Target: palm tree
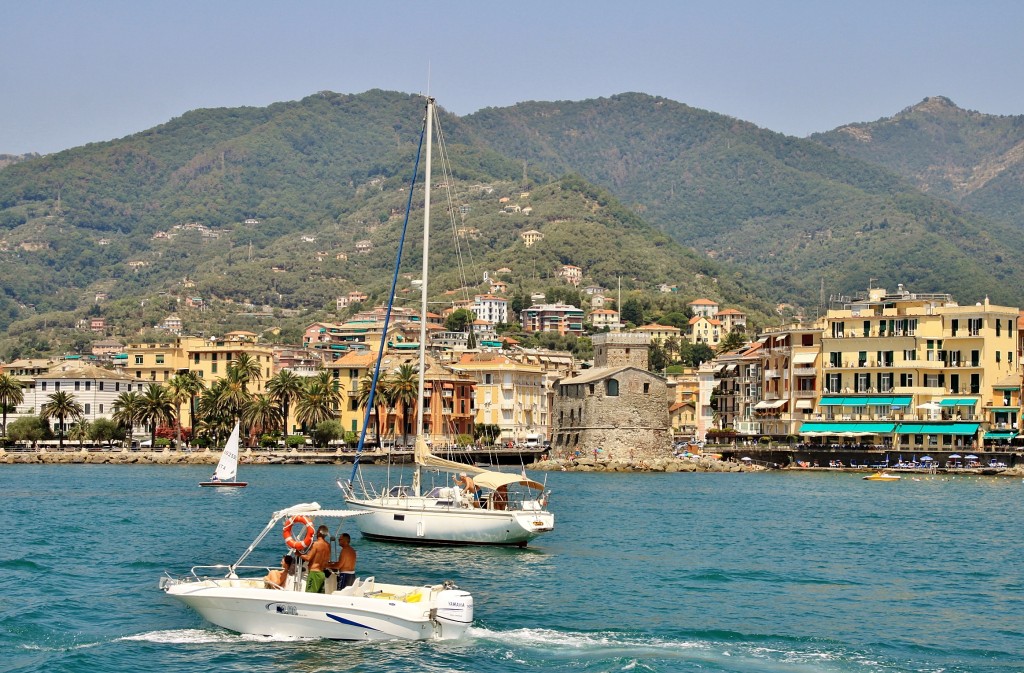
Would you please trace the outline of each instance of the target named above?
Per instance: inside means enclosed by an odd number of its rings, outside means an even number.
[[[293,401],[297,400],[304,389],[304,384],[302,378],[289,369],[283,369],[273,376],[268,382],[266,387],[268,392],[282,409],[282,422],[283,436],[288,437],[288,424],[290,405]]]
[[[392,404],[401,406],[402,432],[403,444],[407,444],[407,432],[411,421],[409,409],[414,406],[418,399],[418,385],[419,381],[418,368],[412,364],[406,363],[401,365],[391,378],[387,381],[388,399]]]
[[[180,449],[182,438],[181,407],[187,400],[190,404],[190,421],[195,424],[194,396],[203,390],[202,380],[193,372],[187,371],[178,374],[171,378],[166,385],[175,408],[176,430],[176,437],[177,445]]]
[[[79,449],[84,448],[84,440],[90,438],[91,430],[91,423],[86,420],[78,420],[70,429],[68,435],[69,439],[75,440],[79,441]]]
[[[0,410],[2,410],[3,424],[3,430],[1,434],[6,437],[8,411],[14,411],[19,404],[23,403],[24,399],[24,395],[20,381],[11,375],[7,374],[0,374]]]
[[[248,382],[254,380],[259,380],[262,378],[260,365],[257,358],[245,352],[239,354],[233,364],[229,365],[228,370],[229,376],[233,371],[239,381],[241,381],[243,390],[248,394],[247,386]]]
[[[140,395],[139,408],[139,421],[145,425],[149,426],[151,434],[151,448],[155,448],[156,431],[159,423],[168,423],[174,419],[174,404],[169,390],[158,383],[149,383]]]
[[[48,421],[54,418],[58,419],[59,441],[59,447],[62,451],[65,432],[65,419],[80,419],[84,414],[84,407],[78,403],[72,394],[64,391],[57,391],[48,396],[48,402],[42,405],[40,417]]]
[[[261,434],[280,425],[281,410],[272,396],[268,394],[260,394],[253,397],[243,410],[241,419],[256,432]]]
[[[341,400],[341,387],[339,382],[331,377],[329,372],[323,372],[326,376],[321,375],[310,380],[307,385],[305,391],[298,400],[296,406],[296,419],[307,428],[314,428],[321,422],[333,419],[336,414],[336,410]]]
[[[128,436],[130,440],[134,428],[140,421],[141,398],[139,393],[135,392],[121,392],[114,401],[112,419],[127,431]]]
[[[365,410],[370,403],[371,392],[373,392],[374,402],[374,408],[370,411],[373,419],[378,446],[380,445],[381,429],[381,415],[378,411],[383,407],[386,411],[387,403],[387,393],[385,379],[379,378],[377,382],[376,390],[374,393],[373,379],[372,374],[367,374],[360,379],[360,385],[357,396],[358,406]]]

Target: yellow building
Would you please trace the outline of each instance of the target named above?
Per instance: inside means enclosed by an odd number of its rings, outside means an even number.
[[[425,432],[430,440],[439,445],[454,441],[453,435],[473,433],[473,379],[447,370],[435,363],[428,353],[428,361],[424,394],[428,401],[424,424]],[[376,361],[376,353],[362,352],[350,352],[325,367],[342,386],[344,403],[338,411],[343,430],[358,433],[362,431],[366,410],[359,405],[360,387],[365,376],[372,376]],[[415,409],[410,409],[407,418],[403,417],[403,410],[399,407],[386,407],[378,403],[376,413],[382,414],[380,426],[383,439],[398,442],[405,436],[411,443],[415,427]],[[418,366],[418,350],[391,350],[384,353],[379,376],[385,380],[392,376],[404,365]],[[372,437],[376,430],[375,418],[371,417],[367,437]]]
[[[693,344],[705,344],[712,348],[716,348],[724,337],[725,333],[721,322],[717,319],[701,315],[695,315],[689,322],[688,339]]]
[[[862,441],[912,451],[976,449],[983,445],[1010,440],[1017,434],[1020,411],[1019,389],[1021,370],[1018,358],[1017,308],[991,305],[987,299],[974,305],[959,306],[948,294],[913,294],[901,288],[893,295],[877,287],[840,309],[830,310],[821,322],[821,362],[823,391],[813,420],[803,423],[799,433],[806,437],[860,437]]]
[[[635,328],[634,332],[643,333],[648,335],[652,343],[656,341],[663,344],[668,338],[674,338],[678,341],[681,331],[678,327],[655,324],[649,324]]]
[[[500,442],[523,442],[532,434],[546,439],[549,435],[549,428],[543,423],[547,416],[544,412],[547,402],[544,384],[544,369],[538,364],[518,362],[498,353],[485,352],[481,353],[465,353],[452,369],[475,379],[475,423],[487,425],[496,425],[501,429]]]

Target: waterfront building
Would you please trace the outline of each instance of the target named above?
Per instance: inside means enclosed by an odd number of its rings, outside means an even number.
[[[950,295],[910,293],[901,286],[894,294],[877,287],[829,312],[821,322],[823,389],[813,419],[801,424],[800,435],[812,441],[849,442],[848,438],[909,452],[974,449],[1016,437],[1019,427],[1019,389],[1021,373],[1017,329],[1019,308],[991,305],[988,300],[961,307]]]
[[[757,414],[765,406],[757,407],[763,400],[762,382],[763,366],[761,355],[762,342],[753,342],[733,351],[719,355],[714,360],[715,375],[717,380],[717,391],[716,410],[718,417],[718,429],[731,430],[741,436],[759,436],[761,431],[760,419]]]
[[[131,377],[108,369],[73,361],[67,361],[51,367],[45,372],[27,377],[17,377],[25,383],[23,404],[18,405],[14,413],[8,415],[8,422],[19,417],[38,416],[54,392],[68,392],[83,409],[82,421],[91,422],[100,418],[111,419],[115,400],[122,392],[138,392],[145,386]],[[78,420],[67,418],[63,429],[64,435]],[[51,419],[54,434],[61,433],[58,419]]]
[[[633,332],[594,334],[595,367],[557,381],[552,405],[552,447],[560,455],[590,455],[595,452],[602,459],[615,459],[632,462],[670,455],[672,436],[669,415],[672,385],[665,378],[647,371],[649,339],[646,334]]]
[[[528,435],[535,434],[547,438],[549,428],[545,425],[547,398],[544,387],[544,373],[540,364],[519,362],[499,353],[485,352],[481,353],[465,353],[452,368],[455,372],[472,377],[475,382],[474,391],[475,423],[498,426],[500,430],[500,442],[523,442]]]

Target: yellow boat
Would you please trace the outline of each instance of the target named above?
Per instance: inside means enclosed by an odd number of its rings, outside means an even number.
[[[889,474],[883,471],[879,471],[873,474],[865,476],[861,479],[873,481],[896,481],[902,478],[898,475]]]

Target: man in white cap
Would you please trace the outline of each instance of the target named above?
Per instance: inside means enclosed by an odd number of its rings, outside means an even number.
[[[470,495],[473,499],[473,507],[479,507],[480,494],[480,490],[475,484],[472,478],[468,476],[466,472],[461,472],[458,477],[453,477],[457,486]]]

